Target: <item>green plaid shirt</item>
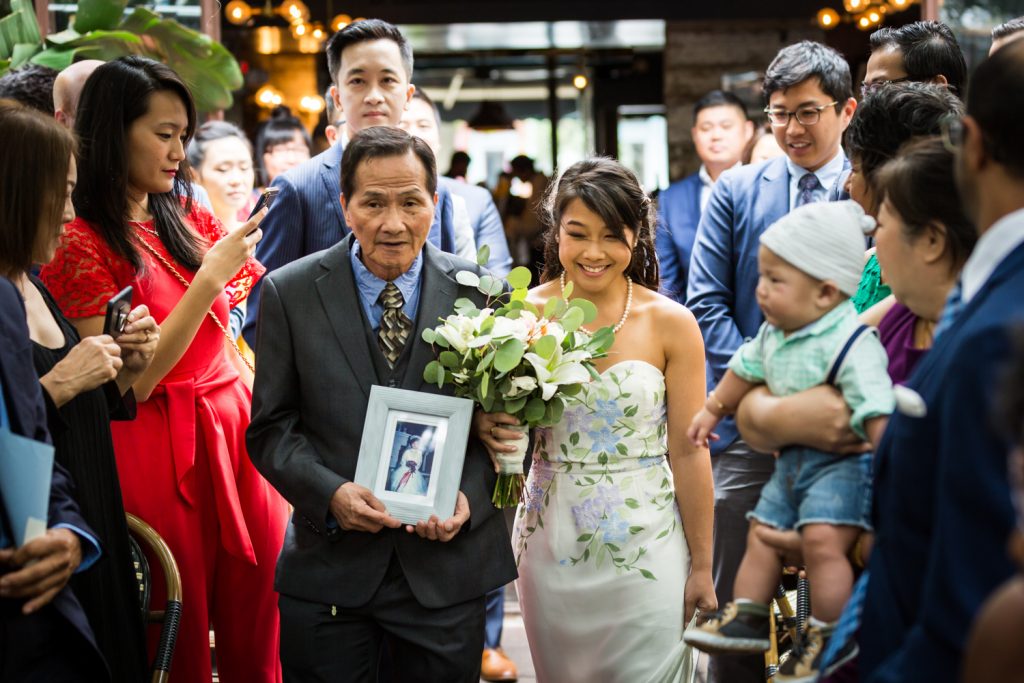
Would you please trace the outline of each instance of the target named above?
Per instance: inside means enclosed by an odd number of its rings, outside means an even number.
[[[860,324],[853,302],[846,300],[816,321],[788,335],[766,322],[762,324],[756,336],[742,345],[730,360],[729,369],[746,382],[765,384],[775,396],[788,396],[824,383],[831,367],[846,341]],[[835,382],[852,412],[851,427],[862,438],[867,438],[863,424],[869,418],[891,414],[896,406],[891,381],[887,371],[887,355],[876,334],[868,333],[862,335],[849,352]]]

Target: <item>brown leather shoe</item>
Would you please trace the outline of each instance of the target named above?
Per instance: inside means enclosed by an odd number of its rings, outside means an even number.
[[[518,677],[518,673],[516,665],[507,657],[501,648],[492,649],[488,648],[483,651],[482,660],[481,676],[484,680],[489,681],[503,682],[508,681],[516,681]]]

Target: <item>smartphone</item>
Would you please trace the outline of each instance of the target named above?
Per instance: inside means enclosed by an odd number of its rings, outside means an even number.
[[[131,304],[133,293],[133,286],[127,286],[111,299],[108,301],[104,324],[104,334],[116,338],[122,334],[126,326],[128,317],[131,310]]]
[[[275,187],[267,187],[261,194],[256,204],[249,215],[247,220],[251,220],[257,213],[265,207],[269,209],[272,205],[274,200],[279,192],[279,188]],[[249,234],[255,233],[255,228],[248,233]]]

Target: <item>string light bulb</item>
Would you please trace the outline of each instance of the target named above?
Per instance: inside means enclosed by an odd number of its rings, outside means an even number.
[[[844,7],[848,13],[853,13],[863,11],[868,5],[870,0],[844,0]]]
[[[306,95],[301,98],[299,105],[300,111],[306,112],[314,114],[318,114],[326,108],[326,103],[324,99],[318,95]]]
[[[338,32],[353,22],[352,17],[346,14],[338,14],[330,21],[330,27],[333,32]]]
[[[840,17],[837,11],[829,7],[827,7],[820,10],[817,14],[817,23],[822,29],[829,30],[833,29],[840,24]]]
[[[267,84],[257,90],[255,94],[256,104],[262,108],[271,109],[283,103],[283,94],[278,89],[271,85]]]
[[[582,73],[579,73],[574,76],[573,81],[573,85],[576,89],[581,91],[586,89],[589,83],[588,79],[586,75]]]
[[[236,25],[243,25],[249,21],[253,13],[252,8],[243,0],[232,0],[225,7],[226,16],[229,22]]]

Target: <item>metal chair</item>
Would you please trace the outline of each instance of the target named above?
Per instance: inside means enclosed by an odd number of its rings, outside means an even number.
[[[130,542],[132,557],[140,592],[140,606],[146,623],[162,623],[161,630],[152,667],[152,683],[166,683],[169,679],[169,674],[181,617],[182,605],[182,587],[179,569],[170,549],[160,535],[149,524],[127,512],[127,522],[131,533]],[[166,582],[167,601],[163,610],[150,610],[150,602],[152,577],[147,559],[139,544],[140,541],[149,548],[161,566]]]

